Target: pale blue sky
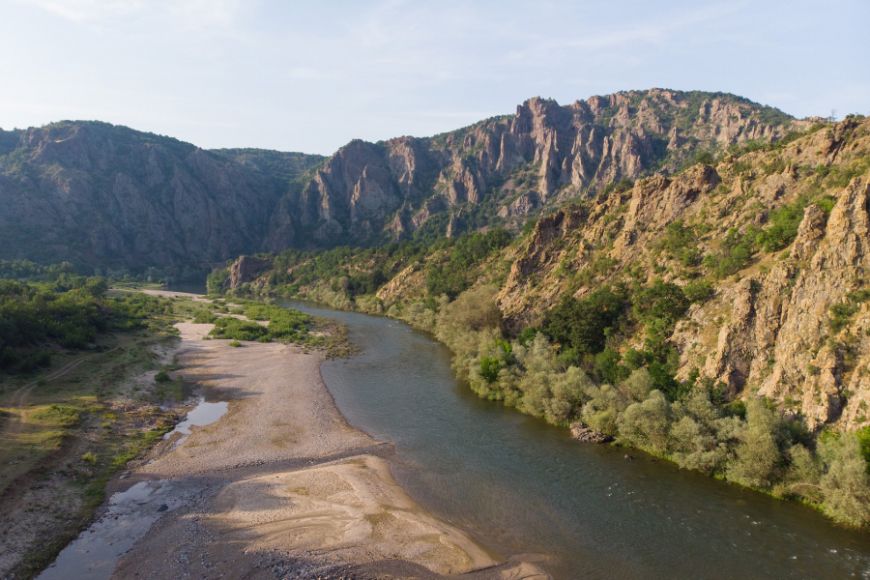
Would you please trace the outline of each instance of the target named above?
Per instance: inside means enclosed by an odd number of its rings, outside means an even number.
[[[375,140],[406,134],[429,135],[459,127],[489,116],[513,112],[517,104],[534,95],[552,97],[563,103],[624,89],[659,87],[729,91],[778,107],[795,116],[870,113],[870,4],[867,0],[785,1],[557,1],[437,1],[101,0],[0,0],[0,128],[25,127],[62,119],[98,119],[174,136],[204,147],[251,146],[328,154],[352,138]]]

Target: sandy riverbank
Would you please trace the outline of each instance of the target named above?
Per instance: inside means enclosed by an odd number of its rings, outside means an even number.
[[[331,577],[428,577],[468,574],[474,577],[523,578],[541,577],[534,565],[498,563],[462,531],[425,513],[392,479],[387,459],[393,450],[346,424],[320,377],[321,355],[286,345],[250,343],[235,349],[224,340],[202,340],[211,325],[178,324],[182,339],[180,358],[183,377],[201,383],[208,398],[229,401],[229,413],[213,424],[197,429],[179,446],[164,445],[164,452],[134,472],[129,483],[148,479],[170,480],[185,488],[195,487],[201,490],[186,506],[167,512],[117,565],[114,577]]]

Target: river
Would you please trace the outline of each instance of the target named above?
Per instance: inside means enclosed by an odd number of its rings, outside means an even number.
[[[450,353],[445,347],[399,321],[293,303],[296,308],[345,323],[351,339],[364,350],[351,359],[327,361],[322,367],[323,377],[341,411],[353,425],[396,446],[395,477],[416,500],[443,518],[472,533],[486,548],[502,556],[521,554],[544,558],[540,564],[558,578],[870,578],[870,534],[839,528],[813,510],[742,489],[633,452],[634,460],[625,460],[625,450],[575,442],[563,431],[494,403],[482,401],[455,380],[450,365]]]

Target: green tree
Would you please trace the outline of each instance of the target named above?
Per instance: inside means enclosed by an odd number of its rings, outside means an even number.
[[[854,434],[844,434],[839,437],[832,437],[822,441],[820,451],[827,465],[827,472],[821,477],[820,486],[823,498],[822,509],[831,517],[847,525],[862,526],[870,523],[870,478],[868,474],[867,463],[863,456],[858,439]]]
[[[626,301],[623,292],[606,287],[595,291],[580,300],[567,296],[553,309],[546,315],[542,330],[550,339],[560,343],[563,349],[571,349],[578,354],[597,353],[603,350],[608,330],[616,325],[625,310]]]
[[[671,407],[663,393],[657,390],[652,390],[644,401],[633,403],[626,408],[617,421],[620,438],[638,448],[660,455],[665,454],[668,448]]]
[[[781,459],[776,437],[778,421],[775,415],[760,398],[752,398],[747,403],[747,423],[741,435],[735,458],[728,467],[728,479],[747,486],[765,488],[771,486],[775,478],[778,465]]]

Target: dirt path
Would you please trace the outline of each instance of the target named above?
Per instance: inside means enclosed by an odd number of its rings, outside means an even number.
[[[89,354],[78,357],[58,369],[39,379],[30,382],[13,391],[9,396],[7,407],[20,409],[20,414],[5,421],[0,435],[0,439],[13,437],[22,431],[24,423],[23,418],[24,410],[29,404],[29,397],[34,388],[41,382],[49,383],[65,376],[96,355]],[[119,349],[118,346],[99,354],[108,354]]]

